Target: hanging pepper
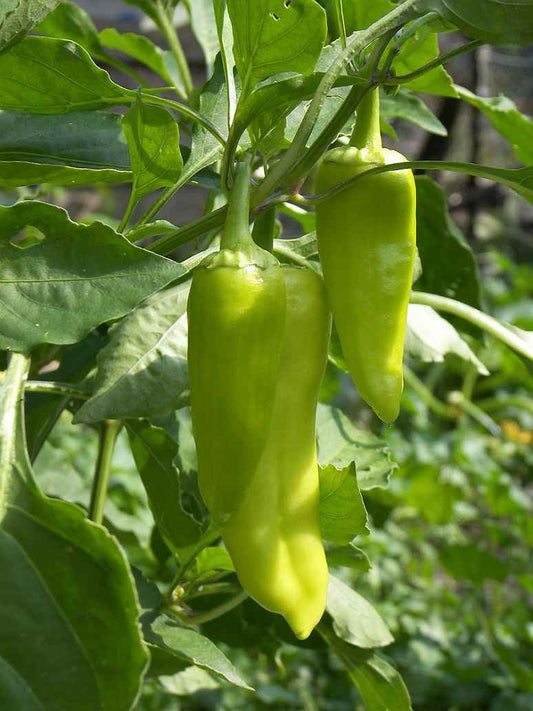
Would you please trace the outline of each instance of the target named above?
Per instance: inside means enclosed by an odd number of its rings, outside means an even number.
[[[408,304],[413,275],[416,249],[416,189],[412,170],[407,169],[363,177],[344,190],[318,203],[316,212],[318,247],[330,304],[349,372],[361,396],[384,422],[391,423],[398,417],[403,386],[402,365]],[[366,95],[358,110],[355,130],[349,146],[333,149],[325,157],[316,176],[316,192],[322,193],[375,167],[405,161],[404,157],[395,151],[383,149],[381,141],[378,90],[374,89]]]
[[[274,257],[254,244],[248,226],[249,168],[241,165],[231,200],[220,253],[202,264],[194,273],[189,302],[189,367],[193,428],[197,447],[200,491],[219,528],[244,589],[265,608],[284,615],[298,637],[306,638],[324,613],[327,585],[327,565],[319,529],[319,485],[315,435],[315,415],[319,389],[326,363],[330,321],[323,283],[319,275],[307,269],[282,267]]]

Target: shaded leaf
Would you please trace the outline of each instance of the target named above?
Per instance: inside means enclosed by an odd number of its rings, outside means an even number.
[[[94,394],[77,412],[75,421],[89,423],[107,419],[120,419],[158,416],[177,408],[184,393],[188,388],[187,359],[187,326],[186,309],[190,282],[160,292],[148,299],[112,328],[109,334],[109,343],[99,354]]]
[[[0,109],[42,114],[57,114],[75,111],[103,109],[115,105],[130,103],[134,93],[121,87],[112,81],[107,72],[97,67],[86,50],[71,41],[53,38],[32,36],[26,38],[0,57]]]
[[[170,660],[174,660],[179,664],[193,664],[222,678],[239,687],[250,690],[251,689],[225,655],[207,638],[192,630],[179,625],[165,616],[161,616],[152,623],[147,639],[152,645],[160,647]]]
[[[72,222],[64,209],[36,201],[19,203],[9,207],[0,207],[0,262],[3,266],[0,282],[0,348],[23,349],[42,343],[67,344],[77,342],[95,326],[124,315],[143,299],[184,272],[178,264],[132,245],[123,237],[102,223],[94,222],[87,226]],[[10,241],[29,225],[46,237],[33,246],[22,250]]]
[[[324,539],[340,544],[347,544],[359,535],[367,535],[369,531],[367,524],[367,514],[359,488],[354,463],[341,470],[337,469],[333,465],[320,469],[320,524],[321,534]]]
[[[45,16],[55,8],[60,0],[3,0],[0,6],[0,52],[3,52],[22,39],[27,32],[35,25],[41,21]]]
[[[139,99],[122,118],[122,127],[128,143],[133,174],[132,195],[131,202],[136,203],[145,196],[161,188],[173,185],[180,175],[183,165],[180,149],[178,124],[169,112],[161,108],[147,105]]]
[[[14,353],[0,392],[0,575],[0,656],[4,662],[0,676],[0,694],[5,708],[29,711],[47,709],[87,711],[128,711],[135,700],[148,658],[138,625],[139,609],[127,560],[115,541],[105,529],[88,521],[83,511],[74,505],[44,497],[35,484],[24,442],[22,392],[29,363],[24,356]],[[37,621],[40,634],[34,634]]]
[[[134,458],[147,493],[154,518],[167,545],[179,558],[199,541],[202,531],[200,524],[189,514],[184,511],[181,504],[181,492],[180,475],[174,463],[178,449],[176,444],[162,428],[156,427],[145,421],[128,421],[126,425]]]
[[[349,419],[337,408],[319,404],[317,415],[318,456],[320,466],[325,468],[331,465],[341,470],[355,462],[358,486],[363,491],[377,487],[383,488],[387,486],[390,477],[396,468],[391,459],[391,455],[388,447],[371,433],[362,431],[355,428]]]

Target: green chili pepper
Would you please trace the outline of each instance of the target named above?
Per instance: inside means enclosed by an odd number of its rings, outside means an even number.
[[[360,394],[382,420],[390,424],[398,417],[403,386],[402,365],[408,303],[412,282],[416,249],[416,189],[412,170],[406,169],[362,178],[344,190],[318,203],[316,212],[318,247],[331,309],[349,371]],[[372,90],[363,100],[358,111],[356,127],[350,146],[334,149],[325,156],[317,174],[316,191],[322,193],[376,166],[406,161],[400,153],[382,148],[379,124],[379,90]]]
[[[198,455],[199,482],[202,495],[220,530],[244,589],[265,608],[284,615],[298,637],[307,637],[324,612],[327,584],[327,566],[319,528],[319,485],[315,435],[315,418],[318,393],[326,363],[330,320],[322,278],[311,270],[281,266],[272,255],[253,244],[248,225],[248,169],[240,167],[219,254],[202,265],[195,271],[189,302],[189,367],[193,425]]]

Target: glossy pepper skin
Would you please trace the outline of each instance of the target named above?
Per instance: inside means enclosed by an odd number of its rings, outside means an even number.
[[[330,326],[330,318],[323,282],[319,275],[308,269],[285,267],[286,303],[285,332],[272,419],[262,456],[244,501],[222,530],[224,540],[243,586],[253,598],[269,610],[284,615],[297,637],[305,640],[319,621],[325,609],[328,578],[328,570],[319,527],[319,479],[316,449],[315,418],[319,390],[326,365]]]
[[[188,305],[189,329],[189,368],[193,429],[197,448],[200,491],[222,535],[244,589],[261,605],[285,616],[297,636],[307,638],[324,611],[327,585],[327,566],[319,529],[319,488],[315,438],[315,416],[318,393],[326,362],[330,320],[322,278],[310,270],[281,267],[273,256],[253,244],[248,224],[247,182],[250,170],[240,170],[230,205],[220,253],[202,264],[194,273]]]
[[[318,247],[331,309],[349,371],[360,394],[384,422],[391,423],[398,417],[403,386],[402,366],[408,303],[412,283],[416,249],[416,189],[412,171],[407,169],[365,177],[346,189],[319,203],[316,210]],[[378,93],[376,89],[368,95],[359,111],[352,145],[331,150],[324,158],[316,177],[316,192],[321,193],[374,167],[406,161],[402,154],[381,148]]]

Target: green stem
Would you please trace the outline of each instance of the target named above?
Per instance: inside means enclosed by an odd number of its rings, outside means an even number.
[[[226,249],[236,251],[244,245],[250,244],[251,240],[249,221],[250,209],[251,167],[251,160],[247,160],[239,164],[236,171],[235,183],[229,199],[227,214],[225,225],[221,240],[221,249]]]
[[[430,306],[434,309],[455,315],[469,322],[488,333],[528,359],[533,360],[533,346],[517,335],[494,318],[470,306],[450,298],[428,293],[412,292],[410,303]]]
[[[51,381],[27,381],[25,387],[26,392],[35,393],[42,393],[52,395],[56,395],[64,397],[70,397],[82,400],[86,400],[91,397],[91,393],[84,391],[73,386],[68,383],[64,383]]]
[[[355,127],[350,140],[350,145],[360,149],[368,149],[372,154],[381,152],[383,147],[381,133],[379,88],[373,88],[364,95],[358,106]]]
[[[134,210],[137,201],[135,199],[135,192],[132,186],[127,206],[123,216],[117,228],[117,232],[123,234],[128,224]]]
[[[208,611],[185,616],[185,619],[188,624],[202,624],[218,618],[237,607],[248,598],[248,594],[244,591],[241,592],[220,605]]]
[[[427,407],[432,412],[439,417],[449,420],[457,420],[458,414],[456,409],[445,404],[436,398],[426,386],[406,364],[403,368],[405,380],[411,389],[415,391],[418,396]]]
[[[493,419],[484,411],[465,396],[462,392],[454,391],[448,395],[448,401],[453,405],[459,408],[485,428],[494,436],[501,436],[501,429]]]
[[[342,49],[346,49],[347,43],[346,26],[344,10],[344,0],[335,0],[335,10],[339,36],[341,40]]]
[[[172,19],[162,4],[161,0],[157,0],[155,6],[158,23],[159,28],[165,37],[175,58],[179,73],[184,86],[186,98],[190,97],[194,89],[194,86],[189,68],[181,43]],[[174,12],[172,8],[170,12]]]
[[[99,448],[89,507],[88,517],[97,524],[101,524],[103,520],[104,507],[107,493],[110,471],[110,467],[116,440],[122,425],[119,421],[111,420],[107,420],[103,422],[100,435]]]
[[[338,56],[324,75],[294,138],[291,145],[275,168],[269,174],[259,189],[258,202],[260,202],[275,190],[293,170],[294,165],[299,162],[302,155],[306,150],[306,145],[315,125],[327,96],[344,68],[357,54],[361,52],[370,44],[384,35],[390,33],[416,15],[415,7],[419,0],[405,0],[402,4],[378,20],[367,29],[359,33]]]
[[[514,395],[516,396],[511,395],[500,398],[487,398],[476,403],[479,408],[486,412],[492,412],[508,408],[514,408],[523,410],[533,415],[533,399],[526,396]]]
[[[220,537],[220,533],[216,527],[210,526],[201,537],[192,551],[180,564],[169,589],[168,599],[171,600],[173,591],[180,585],[186,572],[194,562],[199,553],[205,548],[212,544]]]
[[[184,103],[162,97],[156,96],[152,94],[141,91],[141,95],[145,103],[171,109],[181,113],[193,121],[200,124],[225,147],[225,140],[215,125],[208,119]],[[132,104],[134,100],[132,97]]]
[[[252,236],[256,244],[265,250],[271,252],[273,251],[274,239],[274,234],[276,222],[276,211],[275,207],[271,207],[267,210],[261,211],[254,221]]]
[[[432,61],[414,71],[404,75],[393,77],[385,77],[381,84],[388,86],[400,85],[414,80],[434,69],[447,63],[456,57],[476,49],[484,44],[478,40],[474,40],[438,57]]]
[[[400,53],[402,48],[408,40],[412,38],[421,28],[430,22],[438,18],[438,12],[432,11],[418,18],[408,25],[404,27],[399,31],[394,39],[390,50],[382,68],[381,72],[385,77],[390,70],[395,60]]]

